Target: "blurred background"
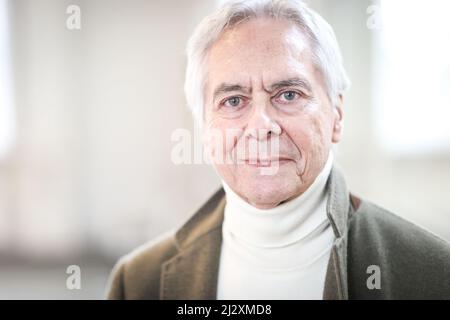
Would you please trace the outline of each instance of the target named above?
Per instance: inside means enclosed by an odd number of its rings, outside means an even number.
[[[184,53],[185,44],[196,23],[223,1],[199,0],[89,0],[0,0],[0,299],[103,299],[109,272],[117,259],[137,246],[182,223],[221,185],[211,167],[205,164],[177,165],[170,160],[175,143],[171,135],[178,127],[194,131],[193,119],[186,107],[182,88],[186,61]],[[335,28],[352,86],[345,99],[345,137],[336,150],[337,159],[353,192],[380,205],[450,241],[450,43],[449,1],[444,0],[418,1],[310,0],[310,4]],[[75,264],[81,268],[81,289],[69,290],[66,285],[67,267]]]

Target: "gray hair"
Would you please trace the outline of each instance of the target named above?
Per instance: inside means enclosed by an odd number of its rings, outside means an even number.
[[[318,14],[309,8],[303,1],[297,0],[233,0],[227,2],[216,12],[204,18],[200,23],[189,40],[187,48],[187,67],[184,88],[188,105],[200,125],[203,121],[204,99],[205,63],[208,50],[223,32],[243,21],[251,18],[268,17],[278,19],[286,19],[295,23],[306,35],[310,41],[312,56],[315,65],[324,77],[328,97],[334,106],[337,98],[349,88],[350,82],[343,66],[341,53],[334,33],[330,25]]]

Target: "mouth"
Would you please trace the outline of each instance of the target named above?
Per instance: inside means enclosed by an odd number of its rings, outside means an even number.
[[[292,159],[283,157],[276,158],[262,159],[246,159],[242,161],[247,165],[255,167],[269,167],[275,165],[281,165],[286,164],[292,161]]]

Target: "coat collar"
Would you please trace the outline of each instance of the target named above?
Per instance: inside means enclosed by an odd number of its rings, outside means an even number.
[[[178,252],[175,256],[163,263],[161,272],[160,299],[216,299],[217,285],[222,237],[222,225],[226,201],[224,189],[220,188],[175,234],[176,244]],[[329,197],[327,205],[327,214],[336,238],[331,253],[327,271],[323,299],[348,299],[347,272],[347,227],[350,208],[349,194],[343,177],[338,167],[334,165],[327,182],[327,187],[329,191]]]
[[[336,238],[332,248],[328,265],[323,296],[324,299],[348,299],[347,262],[348,222],[351,209],[350,202],[350,195],[344,178],[340,170],[335,165],[330,174],[328,182],[329,197],[327,205],[327,215],[334,232]]]

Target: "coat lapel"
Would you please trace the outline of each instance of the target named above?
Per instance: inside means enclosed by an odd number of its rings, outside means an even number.
[[[177,244],[179,253],[163,264],[161,273],[160,298],[165,300],[192,299],[199,299],[203,300],[216,299],[217,285],[222,238],[222,225],[225,202],[225,195],[223,189],[219,189],[214,195],[176,234]]]
[[[327,215],[334,232],[336,238],[331,252],[327,271],[323,295],[323,299],[348,299],[347,254],[348,226],[348,222],[350,207],[350,196],[343,176],[338,168],[333,167],[328,182],[329,199],[327,205]]]
[[[165,300],[192,299],[211,300],[216,299],[218,272],[220,258],[221,228],[216,228],[202,238],[201,244],[197,242],[164,264],[163,269],[162,282],[160,295],[161,299]]]

